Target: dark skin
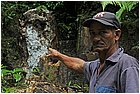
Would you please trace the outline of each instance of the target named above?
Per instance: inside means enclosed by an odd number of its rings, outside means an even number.
[[[120,37],[121,33],[120,29],[116,29],[111,27],[108,27],[98,22],[95,22],[91,24],[89,28],[90,36],[91,34],[91,39],[93,44],[92,51],[98,52],[99,54],[99,58],[101,63],[100,64],[99,71],[98,69],[98,74],[100,74],[100,72],[104,66],[105,64],[105,60],[110,56],[117,50],[119,46],[118,45],[118,41]]]
[[[100,66],[98,70],[99,72],[98,74],[100,74],[100,72],[102,69],[105,64],[105,60],[110,56],[117,50],[119,46],[118,45],[118,41],[120,37],[121,33],[121,30],[119,29],[115,29],[111,28],[108,26],[106,26],[98,22],[95,22],[90,24],[89,31],[91,35],[91,40],[93,45],[92,50],[92,51],[97,52],[99,53],[99,57],[101,64],[100,62]],[[47,57],[56,57],[64,63],[67,67],[80,73],[83,73],[83,70],[85,61],[79,58],[71,57],[63,54],[54,49],[50,48],[49,49],[51,53],[47,55],[49,56]]]

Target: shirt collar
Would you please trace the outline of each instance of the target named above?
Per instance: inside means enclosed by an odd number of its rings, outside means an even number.
[[[119,48],[116,52],[115,50],[115,53],[114,53],[109,57],[105,60],[113,62],[118,62],[122,55],[124,51],[124,49],[123,48]]]

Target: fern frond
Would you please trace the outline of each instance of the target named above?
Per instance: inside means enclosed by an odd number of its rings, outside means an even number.
[[[102,6],[103,8],[103,12],[105,8],[108,4],[113,4],[113,1],[101,1]]]
[[[107,5],[110,4],[119,5],[120,6],[120,10],[117,11],[116,15],[121,21],[121,16],[127,12],[131,11],[138,2],[139,1],[101,1],[101,2],[103,9],[104,10]]]

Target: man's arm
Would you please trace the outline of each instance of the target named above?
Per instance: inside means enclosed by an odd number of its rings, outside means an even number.
[[[128,57],[124,60],[122,61],[125,61],[121,64],[124,64],[120,66],[122,66],[121,69],[122,71],[120,75],[120,80],[121,86],[120,86],[122,91],[120,92],[125,93],[139,93],[139,64],[138,60],[137,60],[134,58],[130,56]]]
[[[124,71],[123,72],[121,75],[121,82],[122,88],[122,92],[127,93],[139,93],[139,75],[138,70],[139,72],[138,68],[134,67],[130,67],[128,68]]]
[[[46,56],[51,57],[56,57],[64,63],[68,68],[78,72],[80,73],[84,73],[83,72],[84,63],[85,61],[79,58],[71,57],[63,54],[54,49],[50,48],[49,47],[49,51],[52,52]]]

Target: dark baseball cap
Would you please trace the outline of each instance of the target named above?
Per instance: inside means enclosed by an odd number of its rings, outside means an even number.
[[[97,13],[94,17],[93,15],[93,18],[90,18],[88,19],[83,22],[83,26],[88,27],[89,27],[92,22],[95,21],[99,22],[105,25],[115,27],[116,29],[120,29],[121,27],[121,25],[119,21],[115,15],[114,13],[108,12],[101,12]]]

